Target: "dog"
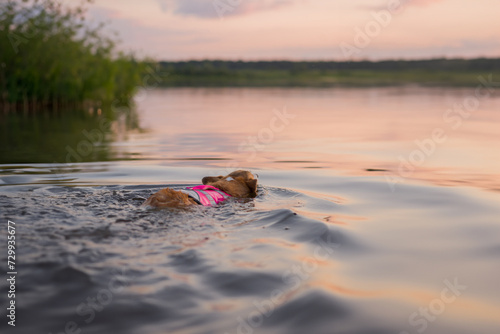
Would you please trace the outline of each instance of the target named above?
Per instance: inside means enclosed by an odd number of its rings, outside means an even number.
[[[175,190],[170,188],[165,188],[150,196],[142,205],[143,207],[162,208],[180,208],[195,205],[213,206],[232,197],[239,198],[249,198],[257,196],[257,179],[251,172],[243,170],[237,170],[225,176],[215,176],[217,177],[207,176],[202,179],[202,185],[179,190]]]

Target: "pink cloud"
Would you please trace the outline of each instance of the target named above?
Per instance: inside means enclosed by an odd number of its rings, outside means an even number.
[[[440,2],[444,1],[442,0],[408,0],[407,5],[425,6],[431,5]]]
[[[276,9],[287,6],[291,5],[295,2],[292,0],[263,0],[259,1],[250,1],[244,2],[244,0],[236,11],[236,14],[249,14],[255,12]]]
[[[403,8],[411,6],[420,6],[418,7],[430,6],[440,2],[443,2],[445,0],[400,0],[400,8]],[[389,0],[381,0],[380,2],[374,5],[367,5],[359,6],[357,7],[363,9],[368,10],[380,10],[387,9],[389,2],[390,4]]]
[[[246,15],[262,11],[272,10],[292,5],[299,0],[242,0],[238,1],[230,0],[157,0],[158,3],[163,11],[173,11],[174,14],[186,16],[193,16],[203,18],[218,18],[241,15]]]

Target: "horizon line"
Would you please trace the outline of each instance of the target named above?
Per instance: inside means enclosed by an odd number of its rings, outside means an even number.
[[[393,62],[402,61],[406,62],[419,61],[448,60],[464,60],[468,61],[477,60],[500,60],[500,56],[492,57],[482,56],[484,57],[440,57],[418,58],[390,58],[374,60],[372,59],[355,59],[351,60],[319,59],[302,59],[304,60],[296,59],[279,58],[271,59],[234,59],[212,58],[193,58],[173,60],[155,60],[158,62],[189,62],[194,61],[198,62],[203,61],[208,61],[215,62],[213,61],[236,62],[325,62],[348,63],[370,62],[374,63],[383,62]]]

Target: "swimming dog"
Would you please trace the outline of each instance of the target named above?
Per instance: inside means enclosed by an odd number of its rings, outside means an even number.
[[[142,205],[157,208],[175,208],[196,205],[213,206],[231,197],[240,198],[245,198],[254,197],[257,193],[257,180],[251,172],[243,170],[237,170],[225,176],[215,176],[217,177],[207,176],[202,179],[202,185],[179,190],[175,190],[170,188],[165,188],[150,196]]]

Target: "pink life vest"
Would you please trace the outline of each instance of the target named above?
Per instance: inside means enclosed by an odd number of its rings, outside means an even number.
[[[179,191],[183,192],[193,199],[199,204],[206,206],[212,206],[217,204],[231,197],[230,195],[224,192],[219,189],[209,185],[201,185],[193,187],[188,187]]]

